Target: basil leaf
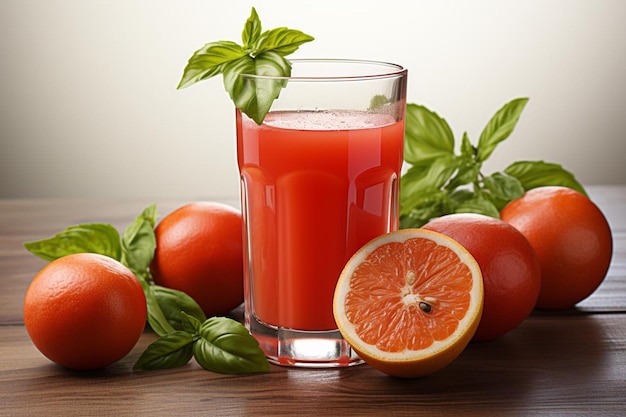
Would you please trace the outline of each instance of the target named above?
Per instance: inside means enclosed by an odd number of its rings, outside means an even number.
[[[408,213],[400,216],[399,221],[399,229],[415,228],[419,228],[427,223],[428,223],[429,219],[440,216],[436,214],[424,216],[422,213],[417,210]]]
[[[400,215],[400,229],[421,227],[430,220],[439,216],[450,213],[450,201],[448,192],[441,190],[427,190],[414,195],[411,204],[411,209]]]
[[[118,232],[111,224],[93,223],[88,224],[81,224],[68,227],[63,231],[50,238],[31,242],[24,243],[24,247],[30,252],[44,260],[51,261],[70,254],[81,253],[95,253],[107,256],[117,260],[121,259],[121,252],[120,237]]]
[[[457,168],[461,160],[453,155],[448,155],[432,160],[428,165],[415,165],[410,168],[401,176],[400,213],[405,214],[412,209],[414,205],[411,201],[416,198],[420,199],[420,194],[429,191],[439,189],[445,185]]]
[[[197,335],[199,333],[202,323],[205,319],[201,321],[195,317],[185,313],[184,311],[180,311],[182,330],[187,332],[193,335]]]
[[[152,204],[143,210],[141,214],[125,229],[122,235],[121,242],[122,253],[121,262],[125,265],[138,276],[147,279],[149,274],[148,268],[153,258],[156,247],[156,238],[154,232],[154,227],[157,218],[156,205]]]
[[[168,320],[160,306],[156,294],[156,288],[157,286],[149,284],[146,280],[140,278],[140,282],[143,288],[146,299],[147,307],[147,319],[148,323],[152,329],[157,335],[162,336],[175,332],[176,330]]]
[[[245,49],[251,49],[258,39],[261,33],[262,28],[261,24],[260,19],[254,7],[251,9],[251,14],[244,25],[244,29],[242,33],[242,41]]]
[[[203,323],[199,332],[200,338],[194,343],[194,356],[197,362],[205,369],[220,373],[235,374],[265,372],[269,371],[269,364],[257,341],[240,322],[224,317],[212,317]]]
[[[136,370],[142,369],[143,370],[168,369],[182,366],[188,363],[193,356],[193,337],[189,333],[181,331],[177,331],[161,337],[151,344],[148,347],[142,354],[132,368]]]
[[[415,165],[443,156],[454,155],[454,136],[447,122],[436,113],[429,110],[424,106],[408,103],[406,111],[405,129],[404,160],[409,163]]]
[[[503,172],[518,179],[525,190],[543,186],[562,186],[570,188],[587,195],[583,186],[578,182],[573,174],[558,164],[541,161],[518,161],[508,166]]]
[[[219,41],[205,44],[204,46],[195,52],[189,60],[183,72],[183,75],[177,87],[179,89],[188,87],[198,82],[223,73],[225,64],[229,62],[235,61],[247,55],[246,50],[234,42],[230,41]]]
[[[462,139],[460,151],[462,156],[468,159],[474,160],[477,150],[471,143],[467,134],[467,132],[464,132]]]
[[[223,78],[225,88],[236,106],[258,124],[261,124],[265,116],[269,111],[273,102],[287,83],[287,79],[277,78],[254,78],[242,76],[244,74],[253,74],[262,76],[281,77],[289,77],[291,73],[291,63],[275,51],[267,51],[253,58],[246,56],[225,65]]]
[[[474,194],[472,197],[462,202],[455,208],[454,213],[474,213],[481,214],[496,218],[500,218],[499,211],[493,202],[479,194]]]
[[[455,190],[450,193],[450,199],[451,205],[454,209],[459,206],[466,201],[467,201],[475,197],[475,193],[469,189],[465,188],[460,188]],[[455,210],[450,210],[453,211]]]
[[[202,322],[206,320],[206,316],[201,308],[193,298],[181,291],[156,285],[152,285],[152,292],[164,317],[171,326],[176,330],[189,330],[184,327],[183,318],[180,313],[182,311]]]
[[[314,40],[314,38],[300,31],[282,27],[262,32],[261,22],[253,6],[251,13],[244,26],[242,33],[243,46],[230,41],[222,41],[209,43],[195,52],[189,60],[178,86],[178,90],[219,74],[223,74],[224,86],[237,108],[254,120],[257,124],[261,124],[281,90],[285,85],[287,79],[273,80],[264,79],[256,81],[242,76],[243,74],[282,77],[290,77],[292,64],[283,57],[294,52],[304,43]]]
[[[269,30],[260,35],[255,48],[254,53],[257,56],[265,52],[271,51],[284,56],[294,53],[301,45],[314,40],[312,36],[306,34],[300,31],[282,27]]]
[[[510,135],[514,129],[528,100],[527,98],[520,98],[511,101],[498,110],[490,120],[487,125],[481,133],[477,147],[477,157],[479,161],[485,161],[491,154],[499,143],[506,139]]]
[[[404,175],[405,181],[404,186],[414,185],[419,184],[420,187],[425,188],[441,188],[450,178],[459,165],[460,159],[459,159],[453,155],[432,160],[428,165],[415,165],[408,169]]]
[[[479,173],[480,175],[481,164],[473,161],[468,161],[464,159],[460,161],[459,166],[456,173],[446,186],[445,188],[448,190],[454,190],[459,187],[469,184],[474,184],[478,181]]]
[[[484,178],[483,180],[486,189],[490,191],[495,198],[501,200],[509,201],[519,197],[524,193],[524,189],[518,178],[498,172],[496,172]]]

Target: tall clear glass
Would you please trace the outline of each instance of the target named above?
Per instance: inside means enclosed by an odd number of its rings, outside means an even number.
[[[381,62],[346,60],[292,60],[292,77],[276,78],[246,75],[246,82],[256,83],[259,88],[271,81],[287,83],[260,126],[237,109],[236,115],[238,163],[241,177],[241,198],[245,229],[245,324],[259,342],[268,359],[275,364],[308,367],[337,367],[354,365],[362,361],[341,337],[333,317],[332,301],[337,280],[347,260],[363,245],[376,236],[397,229],[399,188],[403,153],[407,71],[399,65]]]

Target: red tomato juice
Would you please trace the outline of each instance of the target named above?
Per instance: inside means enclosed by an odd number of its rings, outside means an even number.
[[[332,311],[332,300],[337,280],[347,260],[370,239],[397,228],[398,191],[403,154],[404,122],[387,115],[360,113],[315,112],[293,113],[269,113],[261,126],[237,111],[238,161],[242,183],[242,207],[247,229],[245,241],[246,305],[246,311],[267,325],[299,330],[323,331],[336,329]]]

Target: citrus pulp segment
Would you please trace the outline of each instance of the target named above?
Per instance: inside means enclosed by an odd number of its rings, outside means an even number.
[[[333,307],[338,328],[346,340],[368,364],[387,374],[400,377],[414,377],[426,375],[447,366],[462,352],[472,338],[480,320],[483,303],[483,288],[481,270],[471,254],[455,241],[439,233],[420,229],[406,229],[386,234],[372,240],[363,247],[348,261],[337,283]]]

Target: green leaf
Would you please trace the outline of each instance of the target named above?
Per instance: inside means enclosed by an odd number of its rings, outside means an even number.
[[[201,308],[193,298],[181,291],[157,285],[152,285],[152,292],[164,317],[171,326],[176,330],[188,330],[185,329],[181,312],[182,311],[202,322],[206,321],[206,316]]]
[[[496,199],[509,201],[519,197],[524,193],[524,189],[518,179],[512,176],[504,174],[499,172],[495,172],[483,179],[486,190],[487,188]]]
[[[475,197],[474,191],[468,188],[460,188],[451,192],[449,197],[450,199],[451,205],[454,209],[450,212],[454,212],[457,207],[463,204],[463,203],[472,199]]]
[[[193,335],[199,334],[202,324],[206,319],[200,320],[195,317],[185,313],[184,311],[180,311],[181,318],[182,330],[187,332]]]
[[[149,274],[148,268],[153,258],[156,247],[156,238],[154,232],[154,228],[157,216],[156,205],[152,204],[143,210],[141,214],[125,229],[122,235],[121,242],[122,253],[121,262],[125,265],[138,276],[147,279]]]
[[[467,132],[464,132],[462,139],[460,151],[461,151],[461,156],[469,160],[474,160],[477,152],[477,150],[471,143],[467,134]]]
[[[481,214],[496,218],[499,218],[499,211],[492,201],[484,197],[479,194],[474,194],[468,199],[462,202],[455,208],[454,213],[474,213]]]
[[[271,51],[283,56],[284,56],[294,53],[302,44],[315,40],[312,36],[306,34],[298,30],[289,29],[284,27],[272,29],[261,34],[256,44],[254,52],[256,57],[265,52]]]
[[[405,131],[404,160],[409,163],[415,165],[423,163],[442,156],[449,156],[454,154],[454,136],[447,122],[435,113],[423,106],[409,103],[406,110]]]
[[[439,215],[427,216],[423,216],[417,212],[410,212],[407,214],[401,215],[399,219],[399,228],[402,229],[415,228],[419,228],[428,222],[430,218],[437,217]]]
[[[261,33],[262,28],[261,24],[260,19],[254,7],[252,7],[251,14],[245,23],[244,28],[242,34],[242,41],[245,49],[249,51],[257,41]]]
[[[433,160],[427,164],[411,166],[401,177],[401,187],[409,193],[413,193],[420,190],[429,189],[434,189],[442,187],[451,177],[462,161],[457,157],[453,155],[442,157]]]
[[[469,184],[474,184],[478,179],[480,172],[481,164],[474,161],[469,161],[462,159],[455,174],[445,187],[448,190],[454,190],[462,186]]]
[[[432,219],[450,213],[450,201],[448,192],[443,190],[428,190],[412,196],[411,207],[400,215],[400,229],[421,227]]]
[[[198,82],[220,74],[224,71],[225,64],[242,58],[247,56],[247,51],[241,46],[231,41],[219,41],[205,44],[204,46],[195,52],[189,60],[185,68],[181,79],[177,87],[179,89],[188,87]]]
[[[287,82],[286,78],[255,78],[242,76],[245,74],[253,74],[262,76],[281,77],[289,77],[291,73],[291,63],[278,53],[271,51],[267,51],[254,58],[247,56],[227,64],[224,68],[224,85],[235,105],[235,106],[260,125],[269,111],[273,102],[277,98]]]
[[[511,134],[515,127],[529,98],[519,98],[511,101],[498,110],[485,127],[480,136],[477,148],[477,157],[479,161],[485,161],[492,153],[498,144],[507,138]]]
[[[262,123],[272,104],[286,84],[286,79],[273,80],[263,79],[255,81],[248,77],[243,77],[243,74],[279,77],[289,77],[291,73],[291,63],[283,57],[294,52],[304,43],[314,40],[311,36],[297,30],[282,27],[262,32],[261,22],[254,6],[242,32],[243,46],[231,41],[221,41],[208,43],[193,54],[184,70],[183,75],[178,85],[178,90],[219,74],[223,74],[224,85],[236,107],[258,124]]]
[[[570,188],[587,195],[583,186],[578,182],[573,174],[558,164],[541,161],[518,161],[508,166],[503,172],[518,179],[525,190],[543,186],[562,186]]]
[[[423,194],[437,190],[444,186],[457,169],[460,159],[452,155],[448,155],[432,160],[428,165],[416,165],[409,168],[401,177],[400,210],[400,214],[406,214],[415,207],[414,199],[420,199]]]
[[[456,173],[454,175],[446,185],[445,188],[451,191],[467,184],[473,184],[478,182],[478,178],[480,174],[482,163],[476,160],[475,155],[475,148],[472,146],[466,133],[464,133],[461,145],[461,155],[458,157]]]
[[[270,368],[266,358],[257,341],[240,322],[224,317],[211,317],[201,325],[199,338],[194,345],[194,356],[196,360],[203,368],[215,372],[233,374],[267,372]]]
[[[146,280],[140,278],[140,282],[143,288],[147,304],[147,319],[148,323],[154,332],[160,336],[164,336],[171,333],[175,332],[176,330],[168,320],[160,306],[156,295],[156,291],[157,286],[149,284]]]
[[[117,260],[121,259],[121,252],[120,237],[118,232],[111,224],[94,223],[71,226],[51,238],[25,243],[24,247],[33,254],[49,262],[70,254],[81,253],[95,253],[107,256]]]
[[[193,348],[194,340],[191,334],[181,331],[177,331],[161,337],[147,347],[132,368],[135,370],[145,370],[168,369],[182,366],[188,363],[193,356]]]

